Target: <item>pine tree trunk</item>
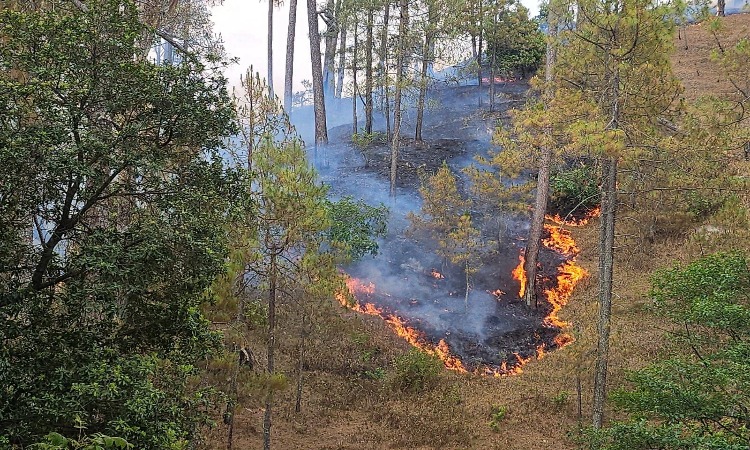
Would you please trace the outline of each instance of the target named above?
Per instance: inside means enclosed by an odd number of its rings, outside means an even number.
[[[374,9],[370,3],[367,13],[367,24],[365,48],[365,133],[372,134],[373,122],[373,69],[372,71],[374,38],[373,34],[374,18]]]
[[[614,254],[615,217],[617,201],[616,194],[617,168],[617,157],[604,157],[602,172],[602,211],[600,227],[599,291],[598,339],[594,386],[593,413],[593,427],[598,430],[603,424],[606,395],[606,379],[608,363],[610,324],[612,301],[612,289]]]
[[[541,238],[549,193],[549,183],[552,154],[552,149],[549,143],[551,139],[553,130],[548,126],[543,129],[548,142],[541,150],[534,209],[530,229],[527,247],[525,254],[525,271],[527,276],[525,294],[525,301],[527,306],[536,308],[538,304],[536,284],[538,259]],[[554,66],[556,57],[554,44],[557,34],[556,4],[550,1],[548,13],[548,38],[546,50],[544,104],[546,109],[553,96]]]
[[[381,60],[383,83],[383,96],[384,104],[383,108],[385,117],[386,127],[386,134],[387,140],[391,138],[390,104],[389,99],[388,74],[388,57],[387,52],[388,30],[390,11],[390,0],[386,0],[384,7],[383,26],[381,38],[381,51],[380,56]]]
[[[267,38],[268,44],[267,49],[268,63],[267,82],[269,90],[270,95],[273,96],[274,94],[273,83],[273,18],[274,0],[269,0],[268,11],[268,20],[267,30],[268,28]]]
[[[465,313],[468,312],[468,301],[470,289],[469,265],[469,260],[467,256],[467,258],[465,262],[464,272],[465,270],[465,297],[464,302],[465,306],[464,311]]]
[[[432,57],[431,51],[433,47],[432,41],[434,34],[433,29],[435,22],[433,7],[428,4],[428,21],[423,48],[422,62],[420,74],[420,87],[417,108],[417,113],[415,131],[415,140],[421,142],[423,139],[422,134],[424,113],[426,98],[428,83],[427,73]]]
[[[481,97],[482,75],[482,62],[483,40],[483,25],[482,21],[484,12],[483,9],[483,3],[484,2],[480,1],[479,6],[479,22],[478,45],[477,57],[478,71],[477,77],[478,81],[478,85],[480,89],[479,98],[479,104],[481,107]]]
[[[333,16],[329,19],[325,34],[325,48],[323,70],[324,94],[328,100],[332,97],[335,91],[334,80],[334,63],[335,59],[336,45],[338,39],[337,12],[333,13],[337,7],[333,0],[329,0],[325,9]]]
[[[323,91],[323,85],[322,66],[320,46],[320,36],[318,26],[317,6],[315,0],[307,0],[309,34],[311,55],[314,113],[315,129],[315,147],[328,145],[325,103],[325,99]]]
[[[298,414],[301,410],[301,402],[303,390],[303,379],[304,359],[304,355],[307,331],[306,328],[306,316],[304,312],[302,314],[302,329],[300,335],[300,340],[298,348],[297,380],[296,392],[295,411]]]
[[[276,324],[276,303],[278,270],[277,265],[277,252],[276,248],[271,248],[269,267],[268,313],[268,332],[267,355],[267,371],[269,376],[273,376],[274,370],[275,330]],[[272,423],[273,390],[269,387],[266,395],[263,428],[264,446],[264,450],[270,450],[271,444],[271,436],[270,434]]]
[[[352,132],[355,136],[358,131],[357,99],[358,94],[357,73],[358,68],[356,63],[357,59],[358,51],[358,36],[356,23],[355,22],[354,33],[353,60],[352,67],[353,88],[352,95]]]
[[[401,112],[402,88],[404,69],[404,63],[406,48],[406,37],[408,22],[408,0],[399,0],[400,19],[399,24],[399,39],[397,59],[397,67],[394,103],[394,130],[391,147],[390,184],[390,196],[395,198],[396,192],[397,170],[400,141]]]
[[[336,91],[335,95],[337,98],[341,98],[343,93],[343,87],[345,74],[346,56],[347,26],[346,28],[345,26],[341,28],[340,34],[339,55],[339,62],[336,86]]]
[[[287,114],[291,116],[292,108],[293,84],[293,67],[295,43],[296,23],[297,0],[290,0],[289,18],[286,53],[285,64],[285,75],[284,98],[284,108]]]
[[[602,180],[600,234],[599,278],[599,306],[597,356],[595,370],[592,426],[596,429],[600,429],[603,423],[606,398],[606,378],[608,367],[609,342],[614,258],[615,223],[617,204],[617,156],[604,155],[602,166]],[[611,106],[611,118],[606,129],[613,130],[619,129],[620,117],[620,81],[618,63],[613,56],[610,48],[609,62],[612,66],[610,75],[611,91],[609,102]]]

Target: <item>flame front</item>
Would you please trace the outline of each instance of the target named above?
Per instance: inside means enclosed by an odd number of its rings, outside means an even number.
[[[544,325],[563,329],[569,324],[558,317],[558,313],[567,303],[577,283],[589,274],[575,263],[575,257],[580,251],[568,230],[564,229],[561,225],[578,226],[586,224],[590,218],[599,213],[595,209],[584,218],[573,222],[566,222],[558,216],[546,218],[558,225],[545,224],[545,228],[551,237],[542,240],[543,246],[556,251],[569,258],[558,267],[557,283],[555,287],[544,291],[544,295],[552,309],[544,320]],[[395,333],[413,346],[439,358],[448,369],[464,373],[468,371],[462,361],[452,353],[446,341],[442,339],[436,345],[429,342],[423,332],[407,325],[405,321],[397,315],[389,313],[369,302],[361,303],[358,299],[375,293],[375,283],[364,283],[345,274],[348,293],[340,293],[336,295],[337,300],[345,307],[361,313],[381,317]],[[498,377],[522,373],[522,366],[534,358],[542,359],[548,350],[545,343],[538,345],[535,352],[525,358],[518,353],[513,353],[517,361],[509,368],[506,360],[498,367],[479,366],[473,373]],[[525,258],[523,249],[519,255],[519,264],[512,272],[512,277],[520,282],[519,297],[524,298],[528,274],[524,270]],[[573,336],[567,333],[560,333],[554,339],[554,345],[559,348],[574,342]],[[436,279],[444,279],[443,275],[433,268],[429,274]],[[491,293],[499,297],[503,294],[500,290]]]
[[[547,325],[562,328],[566,327],[568,323],[558,318],[557,314],[568,301],[576,284],[588,274],[584,269],[576,265],[572,259],[563,263],[558,269],[557,284],[555,288],[547,290],[544,293],[552,308],[544,323]]]
[[[526,272],[524,267],[525,263],[525,257],[523,249],[519,255],[519,264],[512,272],[512,277],[520,282],[519,298],[524,298],[525,291],[527,282],[527,277]]]
[[[550,237],[542,240],[543,245],[548,248],[557,251],[562,254],[570,256],[574,256],[578,254],[580,250],[577,246],[570,233],[568,230],[564,229],[560,226],[545,224],[544,228],[550,235]]]
[[[431,355],[438,357],[443,363],[446,368],[460,372],[468,372],[459,358],[452,354],[447,343],[442,338],[436,346],[427,340],[423,332],[407,325],[403,319],[396,315],[388,313],[369,302],[362,304],[357,299],[357,295],[372,295],[375,291],[374,283],[365,284],[355,278],[346,275],[346,283],[350,296],[340,292],[336,296],[337,300],[345,307],[361,313],[381,317],[397,335],[413,346]],[[351,296],[356,300],[352,303],[348,302]]]
[[[578,226],[582,226],[588,223],[593,217],[598,217],[601,211],[601,207],[597,207],[585,213],[585,216],[579,219],[564,218],[557,214],[553,216],[546,216],[545,218],[559,225]]]

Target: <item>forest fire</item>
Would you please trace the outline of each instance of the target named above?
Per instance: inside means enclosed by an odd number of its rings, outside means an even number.
[[[532,348],[503,347],[502,333],[490,339],[500,339],[500,351],[484,337],[477,338],[472,332],[454,328],[443,337],[435,334],[431,320],[455,320],[460,314],[450,306],[443,306],[441,310],[428,317],[420,316],[421,312],[440,301],[435,299],[428,301],[429,296],[452,295],[452,283],[445,275],[434,268],[425,270],[418,264],[409,263],[414,273],[433,281],[420,295],[411,290],[413,283],[404,277],[386,280],[384,285],[402,293],[392,297],[390,293],[379,291],[375,283],[358,279],[345,274],[348,293],[343,292],[337,296],[338,302],[350,309],[364,314],[381,317],[395,333],[411,345],[440,359],[446,368],[463,373],[469,372],[480,375],[499,377],[522,373],[525,364],[534,359],[543,359],[551,349],[560,348],[574,341],[573,336],[562,331],[569,324],[558,317],[562,308],[567,304],[576,284],[587,275],[586,271],[575,264],[575,257],[580,251],[570,233],[563,225],[572,225],[566,222],[548,223],[544,226],[545,236],[542,242],[545,248],[553,251],[557,267],[556,274],[552,280],[539,281],[546,301],[544,313],[534,344]],[[519,297],[524,298],[527,276],[524,269],[525,252],[521,249],[518,265],[511,271],[513,279],[520,283]],[[486,293],[498,301],[505,294],[502,289],[486,289]],[[464,316],[458,320],[468,324],[475,320],[473,316]],[[480,325],[473,333],[484,333],[487,325]],[[440,280],[440,285],[446,288],[446,292],[442,292],[435,280]],[[409,311],[398,309],[408,304]],[[553,222],[560,218],[546,217]],[[492,316],[492,320],[501,320],[496,316]]]
[[[357,294],[362,295],[371,295],[376,291],[373,283],[364,284],[358,279],[345,275],[347,288],[355,301],[351,303],[348,296],[344,293],[337,293],[336,298],[342,305],[350,309],[364,314],[378,316],[382,318],[397,335],[405,340],[411,345],[439,358],[446,368],[460,372],[467,372],[466,368],[460,359],[451,353],[448,344],[442,339],[435,345],[429,342],[423,332],[407,325],[403,319],[396,315],[389,313],[369,302],[362,304],[356,298]]]
[[[563,263],[558,269],[557,284],[555,288],[547,290],[544,293],[552,308],[545,320],[546,325],[562,328],[568,325],[566,322],[558,318],[557,314],[568,301],[577,283],[588,274],[584,269],[578,266],[571,260]]]
[[[519,298],[523,299],[524,297],[527,281],[527,276],[524,268],[525,262],[525,257],[523,249],[519,255],[519,263],[517,267],[512,271],[512,278],[520,282]]]
[[[564,229],[560,226],[556,226],[548,224],[544,224],[544,229],[550,234],[550,238],[543,239],[543,245],[548,248],[569,256],[575,256],[580,251],[571,236],[570,232]]]
[[[559,225],[576,226],[582,226],[587,224],[591,219],[599,216],[601,208],[597,207],[587,212],[582,218],[561,217],[559,214],[552,216],[545,216],[546,219],[555,223]]]

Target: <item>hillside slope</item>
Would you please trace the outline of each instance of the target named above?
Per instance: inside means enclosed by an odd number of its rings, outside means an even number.
[[[598,221],[571,230],[581,251],[578,261],[591,275],[578,286],[569,305],[561,312],[561,319],[569,321],[577,342],[526,364],[519,375],[495,378],[444,371],[434,386],[421,393],[394,391],[389,381],[394,359],[410,351],[407,343],[394,335],[382,320],[333,307],[320,310],[317,327],[312,333],[307,356],[302,412],[294,412],[294,389],[288,389],[279,398],[273,430],[273,447],[280,449],[483,449],[576,449],[573,437],[579,425],[589,423],[596,324]],[[693,259],[699,254],[731,247],[747,248],[747,236],[737,233],[699,239],[690,230],[673,235],[665,235],[649,246],[628,247],[622,237],[618,242],[619,253],[615,273],[615,292],[609,386],[623,386],[625,371],[642,367],[662,355],[666,325],[648,311],[648,276],[654,269]],[[732,85],[724,81],[710,55],[716,47],[716,37],[700,24],[688,27],[676,42],[675,71],[685,86],[684,96],[688,102],[706,94],[732,94]],[[251,401],[239,416],[235,431],[235,448],[253,449],[262,447],[262,408]],[[726,45],[748,36],[750,15],[736,15],[722,19],[727,33],[718,38]],[[293,374],[297,337],[281,336],[281,367]],[[210,434],[209,448],[225,448],[225,430],[220,426]],[[627,235],[626,224],[620,232]]]

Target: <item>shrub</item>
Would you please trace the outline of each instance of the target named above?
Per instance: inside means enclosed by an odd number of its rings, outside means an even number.
[[[413,348],[406,354],[397,358],[394,363],[394,373],[392,374],[391,383],[394,388],[404,391],[415,392],[421,392],[435,384],[442,370],[443,366],[440,360],[434,356],[425,353],[417,349]]]
[[[600,201],[600,196],[598,186],[598,178],[595,173],[593,167],[582,165],[574,168],[558,172],[552,175],[550,179],[550,191],[548,207],[553,211],[557,212],[561,215],[565,215],[577,212],[584,212],[597,206]]]
[[[495,432],[500,432],[500,423],[505,417],[507,413],[507,407],[498,405],[494,405],[491,409],[489,427]]]

